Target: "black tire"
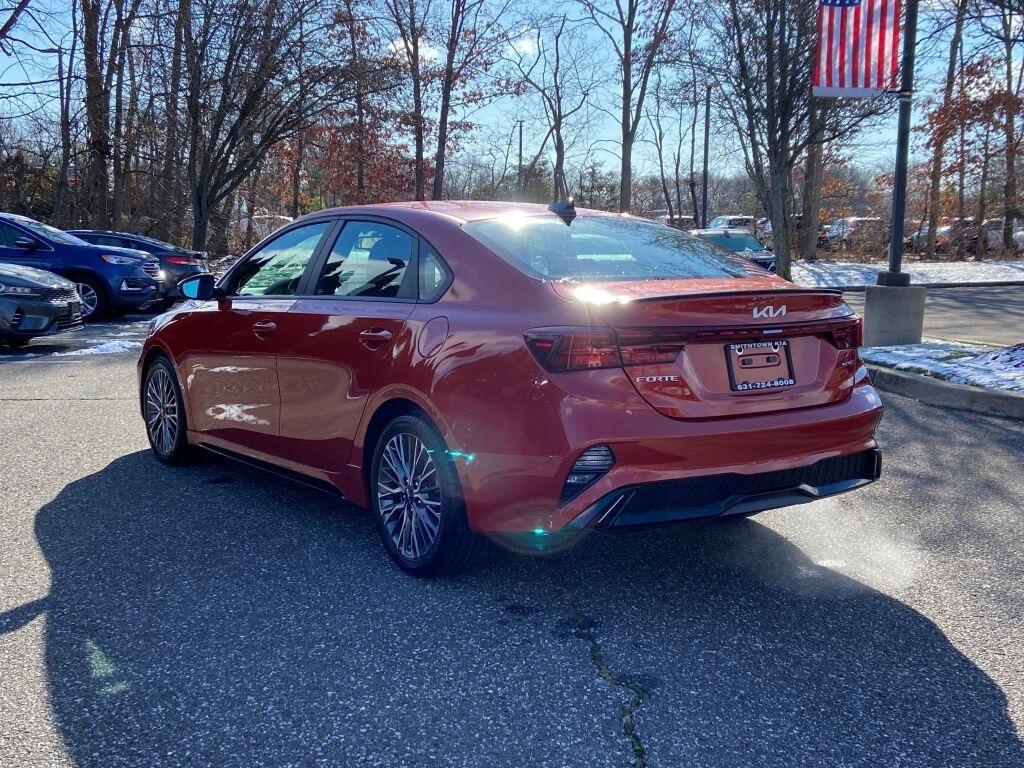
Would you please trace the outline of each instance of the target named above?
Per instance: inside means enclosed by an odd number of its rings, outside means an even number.
[[[140,398],[147,436],[152,450],[156,458],[163,463],[173,465],[188,463],[194,456],[194,450],[186,440],[187,424],[182,392],[172,365],[164,356],[155,358],[147,367],[142,379]],[[163,407],[159,415],[155,414],[160,401],[170,403],[173,399],[172,407]],[[172,425],[172,411],[173,415],[173,434],[169,438],[167,431]]]
[[[82,299],[82,321],[90,322],[105,319],[112,314],[112,304],[105,285],[100,280],[88,275],[78,275],[71,278],[79,292]],[[95,301],[94,309],[90,309],[90,304]]]
[[[13,339],[8,339],[4,342],[9,348],[14,349],[19,349],[24,347],[30,343],[31,339],[17,338],[11,338]]]
[[[484,545],[483,539],[471,531],[468,525],[462,493],[452,458],[442,437],[431,423],[421,416],[409,414],[397,417],[382,432],[375,444],[371,466],[369,488],[373,517],[387,553],[396,564],[409,574],[420,577],[443,576],[461,571],[474,560]],[[407,484],[392,471],[396,446],[412,445],[415,452],[415,440],[427,450],[425,458],[416,457],[412,471],[406,475]],[[417,524],[423,541],[430,532],[431,508],[424,505],[438,502],[436,529],[431,540],[419,550],[415,548]],[[397,500],[382,498],[383,488],[405,486],[403,493],[385,495]],[[382,513],[382,502],[390,502],[391,506]],[[437,481],[435,489],[430,481],[435,477]]]

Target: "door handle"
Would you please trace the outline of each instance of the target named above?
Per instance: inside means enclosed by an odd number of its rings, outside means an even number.
[[[266,334],[276,331],[277,327],[273,321],[261,321],[254,324],[252,327],[253,332],[259,337],[261,337]]]
[[[359,341],[365,346],[370,349],[376,349],[393,338],[393,334],[388,330],[379,328],[363,330],[359,335]]]

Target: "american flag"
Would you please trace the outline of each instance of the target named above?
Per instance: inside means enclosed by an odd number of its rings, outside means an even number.
[[[817,22],[817,53],[815,61],[812,93],[816,96],[839,97],[861,97],[874,95],[881,91],[896,89],[900,50],[901,0],[820,0]]]

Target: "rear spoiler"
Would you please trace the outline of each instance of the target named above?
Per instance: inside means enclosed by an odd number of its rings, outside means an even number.
[[[803,288],[785,289],[764,288],[754,290],[720,291],[704,293],[658,294],[660,295],[631,298],[631,302],[636,302],[691,299],[698,298],[702,299],[724,297],[763,296],[768,294],[789,295],[819,295],[826,294],[841,297],[843,292],[837,288]]]

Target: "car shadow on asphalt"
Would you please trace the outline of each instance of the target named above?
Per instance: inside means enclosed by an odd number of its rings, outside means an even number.
[[[532,765],[622,765],[625,755],[587,755],[587,740],[620,739],[618,686],[636,700],[633,724],[649,765],[1021,765],[1024,755],[1001,690],[924,616],[892,598],[811,561],[784,537],[755,521],[679,527],[622,536],[596,536],[550,559],[494,553],[464,577],[432,582],[412,580],[387,563],[367,515],[340,508],[333,498],[218,459],[183,469],[166,468],[142,451],[121,457],[99,472],[69,484],[37,513],[36,536],[53,573],[50,597],[0,616],[0,632],[13,630],[45,611],[47,670],[54,721],[78,766],[345,764],[495,765],[525,763],[487,748],[492,719],[504,728],[540,721]],[[609,721],[593,718],[569,739],[556,721],[578,695],[580,710],[607,694]],[[530,695],[493,713],[486,688],[509,682]],[[567,669],[584,676],[579,694],[543,684]],[[432,732],[435,744],[416,741],[421,731]]]

